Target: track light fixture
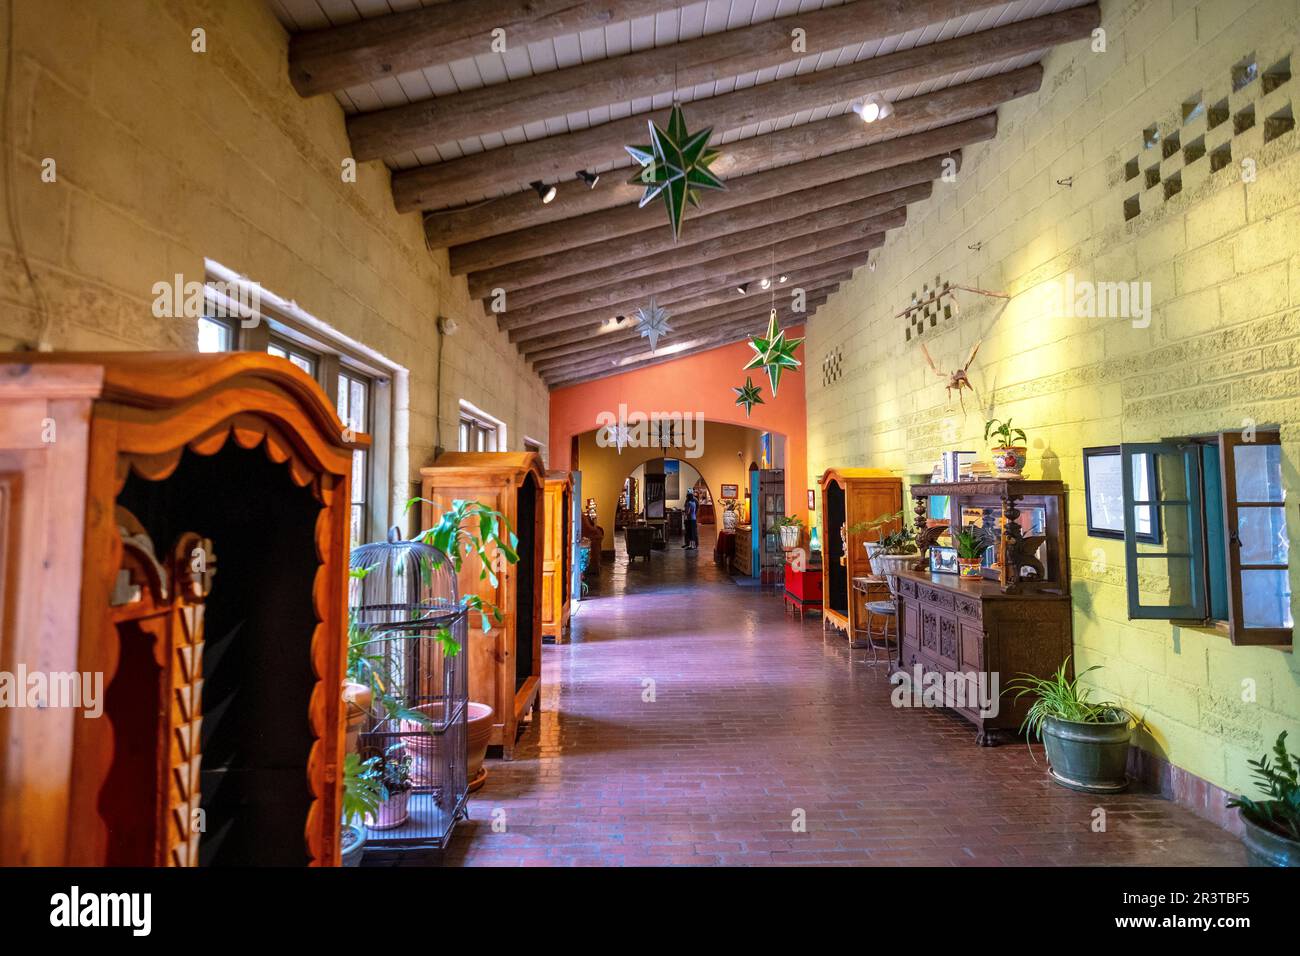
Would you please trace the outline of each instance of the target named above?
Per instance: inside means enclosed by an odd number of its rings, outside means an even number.
[[[887,101],[882,99],[873,93],[864,99],[856,101],[851,104],[851,109],[866,123],[872,123],[880,119],[884,119],[893,113],[892,105]]]
[[[600,178],[599,174],[595,174],[587,170],[579,170],[576,174],[576,178],[585,183],[589,189],[594,189],[599,181]]]
[[[788,276],[783,274],[779,277],[778,282],[783,285],[789,281]]]
[[[763,290],[768,290],[771,286],[771,280],[767,277],[765,277],[760,280],[760,288]]]
[[[533,181],[530,185],[537,193],[543,204],[549,204],[555,197],[557,193],[557,187],[554,185],[547,185],[540,181]]]
[[[736,287],[737,292],[742,295],[747,295],[749,288],[749,283],[745,282],[738,285]]]

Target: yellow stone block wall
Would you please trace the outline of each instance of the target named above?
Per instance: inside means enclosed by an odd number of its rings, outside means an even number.
[[[908,476],[928,474],[943,449],[979,449],[985,461],[984,419],[1011,417],[1030,434],[1028,477],[1060,478],[1069,485],[1076,664],[1104,666],[1092,675],[1100,693],[1125,703],[1149,723],[1140,745],[1232,791],[1253,787],[1245,760],[1263,753],[1283,729],[1300,745],[1300,669],[1291,650],[1237,647],[1214,631],[1128,620],[1122,542],[1086,536],[1081,448],[1239,429],[1250,422],[1281,427],[1288,500],[1300,499],[1300,158],[1295,130],[1264,142],[1265,117],[1300,105],[1300,76],[1264,94],[1261,85],[1232,92],[1230,67],[1253,52],[1262,72],[1288,56],[1300,67],[1300,5],[1295,1],[1102,0],[1105,53],[1082,41],[1048,53],[1041,92],[1002,107],[997,140],[968,149],[955,183],[941,183],[878,254],[875,271],[863,269],[809,323],[807,349],[809,484],[828,466],[882,466]],[[906,343],[900,311],[937,275],[947,281],[1011,294],[1009,302],[959,292],[960,314],[921,337],[941,371],[961,366],[979,341],[964,413],[927,366],[916,339]],[[1048,282],[1064,283],[1068,273],[1077,281],[1150,282],[1152,309],[1149,327],[1128,318],[1053,317],[1046,309]],[[1180,129],[1183,147],[1202,134],[1210,150],[1231,140],[1232,164],[1210,174],[1208,156],[1189,164],[1143,148],[1143,130],[1154,124],[1166,136]],[[1256,125],[1233,136],[1232,122],[1209,130],[1204,114],[1182,127],[1182,104],[1200,91],[1207,106],[1228,97],[1233,114],[1255,103]],[[843,353],[844,376],[826,387],[819,372],[823,358],[837,348]],[[1181,167],[1181,191],[1164,200],[1163,181]],[[1141,215],[1126,221],[1123,201],[1139,194]],[[1288,514],[1292,547],[1300,542],[1300,512]],[[1159,166],[1162,184],[1145,190],[1144,171]],[[1143,174],[1128,181],[1124,165],[1136,156]],[[1299,560],[1292,562],[1292,592],[1300,593]]]
[[[547,441],[549,394],[477,302],[469,298],[463,278],[450,276],[446,251],[426,249],[419,216],[394,211],[387,170],[379,161],[359,165],[355,183],[344,182],[341,163],[350,154],[342,110],[331,95],[302,99],[287,80],[287,34],[262,0],[17,0],[14,38],[0,21],[3,44],[13,43],[13,87],[9,94],[13,186],[26,252],[53,324],[48,337],[56,349],[195,349],[194,319],[158,319],[151,314],[152,285],[177,275],[202,282],[205,257],[243,274],[341,332],[406,367],[410,372],[408,465],[412,478],[431,460],[437,440],[439,314],[457,319],[461,330],[446,338],[441,389],[442,444],[450,449],[457,441],[458,401],[463,398],[506,422],[509,447],[522,450],[524,435]],[[0,350],[33,344],[41,327],[32,290],[17,256],[7,223],[0,231]],[[206,53],[192,52],[191,32],[206,31]],[[56,182],[41,181],[44,159],[55,160]]]

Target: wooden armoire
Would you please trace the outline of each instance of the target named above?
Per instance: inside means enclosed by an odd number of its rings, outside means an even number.
[[[346,594],[352,452],[370,439],[348,434],[317,384],[287,361],[260,353],[152,353],[0,354],[0,672],[38,674],[81,691],[81,699],[51,696],[44,707],[0,707],[0,865],[338,865],[341,808],[342,714],[339,690],[346,663]]]
[[[881,469],[865,468],[830,468],[825,471],[819,480],[822,502],[820,535],[823,549],[823,626],[841,630],[852,643],[858,631],[866,627],[865,603],[869,600],[888,598],[888,589],[883,584],[873,593],[856,590],[852,586],[854,578],[869,577],[872,573],[864,544],[880,532],[848,531],[852,526],[902,511],[902,480]],[[901,519],[884,525],[884,533],[899,530]]]
[[[543,640],[556,643],[563,642],[568,635],[571,605],[571,571],[573,535],[573,510],[572,503],[573,481],[571,473],[566,471],[550,471],[546,473],[544,493],[544,523],[542,573],[543,580],[541,609]]]
[[[494,714],[489,746],[501,745],[504,758],[512,760],[517,737],[527,714],[540,711],[545,476],[539,454],[532,452],[446,452],[430,467],[422,468],[422,527],[432,527],[443,508],[455,500],[476,500],[503,514],[518,537],[519,561],[497,575],[497,585],[481,575],[476,561],[466,561],[458,578],[461,595],[475,593],[500,610],[501,621],[490,620],[490,630],[484,634],[476,617],[471,618],[468,654],[470,699],[491,706]]]

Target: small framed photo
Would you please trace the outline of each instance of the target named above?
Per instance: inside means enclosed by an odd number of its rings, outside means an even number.
[[[935,573],[954,574],[959,574],[959,568],[956,549],[951,547],[933,546],[929,549],[930,570]]]
[[[735,499],[739,497],[738,488],[738,484],[721,484],[721,490],[720,497],[724,499]]]
[[[810,511],[816,511],[816,494],[815,489],[809,489],[807,493],[807,506]]]

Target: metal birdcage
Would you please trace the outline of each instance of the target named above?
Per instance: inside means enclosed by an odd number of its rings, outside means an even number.
[[[351,551],[350,567],[367,573],[350,581],[349,600],[352,629],[349,675],[374,689],[368,710],[361,715],[355,738],[357,752],[363,761],[374,757],[388,796],[377,812],[366,819],[368,848],[443,849],[457,820],[465,815],[467,790],[467,713],[466,610],[459,603],[455,573],[445,553],[417,540],[402,540],[398,528],[392,528],[387,541],[360,545]]]

